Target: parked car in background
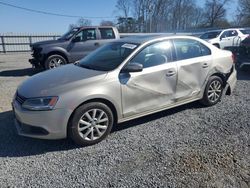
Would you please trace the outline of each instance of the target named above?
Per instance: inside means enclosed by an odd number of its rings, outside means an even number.
[[[44,41],[35,43],[31,45],[33,59],[29,60],[32,65],[36,68],[40,68],[50,69],[55,68],[62,65],[70,63],[74,63],[75,61],[79,60],[94,50],[106,43],[116,39],[120,39],[118,31],[115,27],[101,26],[96,27],[93,26],[89,27],[80,27],[74,28],[65,34],[57,40]]]
[[[231,52],[219,49],[203,40],[195,37],[185,36],[173,36],[167,37],[161,36],[147,37],[125,38],[112,42],[101,47],[84,58],[77,64],[72,64],[40,73],[31,77],[18,87],[12,103],[16,121],[16,126],[19,134],[25,136],[46,139],[57,139],[71,137],[78,145],[89,145],[97,143],[104,139],[110,132],[113,125],[150,114],[199,100],[203,104],[207,106],[214,105],[220,101],[223,93],[230,95],[236,84],[236,75]]]
[[[248,69],[249,71],[250,67],[250,37],[248,37],[244,39],[241,43],[241,44],[238,49],[237,52],[236,57],[237,55],[237,64],[236,64],[239,69],[244,70]]]
[[[217,47],[223,49],[226,47],[235,46],[239,46],[241,42],[242,41],[247,37],[248,37],[250,33],[250,29],[238,28],[232,28],[234,29],[216,30],[206,32],[200,36],[200,38],[205,40]]]

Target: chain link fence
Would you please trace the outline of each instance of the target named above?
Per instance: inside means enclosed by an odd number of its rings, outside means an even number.
[[[54,40],[60,37],[60,35],[58,34],[38,34],[40,35],[32,34],[1,34],[0,32],[0,53],[15,52],[28,52],[31,50],[30,47],[31,44],[37,42],[47,40]]]

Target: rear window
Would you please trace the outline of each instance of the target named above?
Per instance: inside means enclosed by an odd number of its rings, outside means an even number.
[[[250,34],[250,29],[246,30],[239,30],[244,34]]]
[[[176,47],[177,58],[178,60],[182,60],[199,57],[204,56],[211,55],[211,50],[206,46],[198,41],[190,39],[174,39],[175,49]]]
[[[103,39],[115,39],[115,35],[113,29],[111,28],[101,28],[99,29],[100,31],[102,40]]]

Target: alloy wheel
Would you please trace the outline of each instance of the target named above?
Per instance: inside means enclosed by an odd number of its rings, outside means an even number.
[[[52,69],[60,66],[63,65],[63,61],[59,58],[54,58],[50,60],[49,64],[49,68]]]
[[[219,82],[221,81],[215,80],[212,82],[211,83],[208,90],[208,99],[213,103],[217,102],[219,99],[221,95],[222,91],[222,84]]]
[[[99,139],[106,131],[108,127],[109,123],[109,119],[108,116],[103,110],[99,109],[91,109],[83,114],[78,123],[78,130],[79,134],[83,139],[87,141],[91,141]]]

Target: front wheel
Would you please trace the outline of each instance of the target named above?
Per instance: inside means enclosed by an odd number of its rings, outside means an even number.
[[[85,104],[81,106],[77,109],[76,110],[70,123],[69,132],[69,134],[73,141],[77,144],[81,146],[93,145],[103,140],[110,132],[114,123],[114,119],[113,114],[109,107],[106,105],[102,103],[98,102],[90,102],[92,103]]]
[[[203,105],[207,106],[211,106],[217,104],[220,100],[222,96],[223,90],[223,82],[221,78],[217,76],[213,76],[211,77],[210,77],[207,83],[202,100],[200,101]]]
[[[63,65],[67,64],[67,62],[64,57],[63,57],[60,55],[52,55],[48,57],[45,62],[45,68],[46,70],[56,68]]]

